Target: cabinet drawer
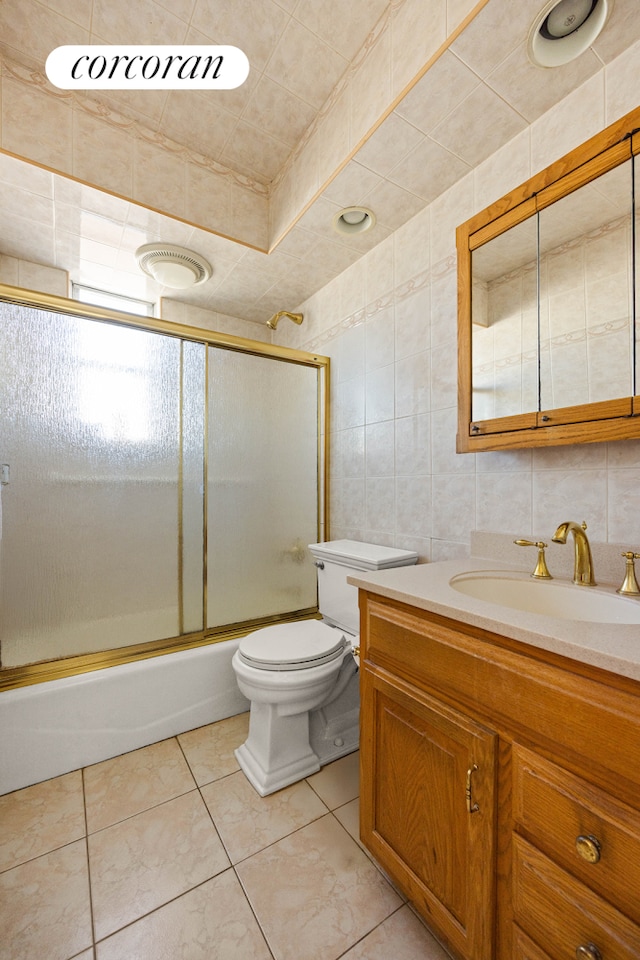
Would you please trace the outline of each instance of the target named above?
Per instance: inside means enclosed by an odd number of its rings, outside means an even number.
[[[614,800],[601,790],[516,744],[513,750],[513,813],[517,830],[551,858],[617,907],[640,924],[640,813]]]
[[[550,960],[549,956],[541,949],[518,927],[514,924],[513,933],[513,945],[512,956],[513,960]]]
[[[594,945],[604,960],[637,960],[640,955],[640,928],[608,903],[560,868],[522,838],[513,834],[513,895],[514,919],[524,932],[553,960],[565,960],[576,956],[576,950],[581,946]]]

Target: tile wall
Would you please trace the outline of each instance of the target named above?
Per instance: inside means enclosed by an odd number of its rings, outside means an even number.
[[[593,539],[624,543],[640,549],[640,441],[577,445],[549,449],[457,455],[455,449],[457,387],[455,226],[637,105],[637,44],[585,83],[370,252],[299,307],[306,316],[302,327],[277,329],[279,342],[329,355],[332,360],[332,537],[356,538],[416,549],[423,559],[439,560],[467,554],[472,529],[548,537],[560,521],[586,519]]]

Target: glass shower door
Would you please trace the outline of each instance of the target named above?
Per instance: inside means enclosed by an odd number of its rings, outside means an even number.
[[[2,303],[0,307],[0,358],[3,374],[0,390],[0,459],[9,465],[9,483],[2,486],[3,527],[0,545],[0,628],[3,668],[177,636],[180,628],[179,533],[181,343],[177,339],[119,325]]]
[[[321,365],[221,345],[111,321],[0,300],[0,463],[7,464],[0,487],[0,667],[7,668],[111,651],[107,662],[118,662],[120,648],[139,648],[121,656],[144,656],[147,643],[162,649],[224,633],[224,627],[314,610],[316,603],[316,578],[306,545],[319,539],[319,420]]]
[[[308,609],[316,604],[316,576],[308,555],[307,544],[316,541],[318,532],[318,373],[315,368],[271,358],[208,347],[207,624],[209,628]]]

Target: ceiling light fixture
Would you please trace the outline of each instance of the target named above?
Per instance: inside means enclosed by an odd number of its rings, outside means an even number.
[[[554,67],[563,65],[575,59],[587,49],[596,39],[602,30],[610,14],[614,0],[551,0],[540,13],[530,29],[527,46],[529,57],[534,64],[544,67]]]
[[[376,219],[375,214],[367,208],[356,206],[349,206],[333,216],[333,228],[339,233],[349,235],[361,233],[370,229],[375,225]]]
[[[198,254],[183,247],[170,244],[150,243],[142,246],[137,249],[135,254],[137,262],[141,270],[162,285],[176,289],[185,289],[203,283],[212,276],[212,268],[208,261]]]

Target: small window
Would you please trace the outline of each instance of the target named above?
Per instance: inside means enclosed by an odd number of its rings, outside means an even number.
[[[72,297],[78,301],[119,311],[144,316],[154,316],[154,303],[105,291],[73,282],[72,287]]]

